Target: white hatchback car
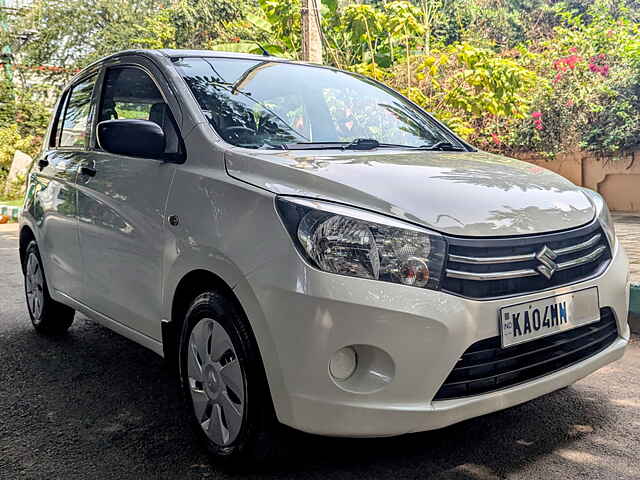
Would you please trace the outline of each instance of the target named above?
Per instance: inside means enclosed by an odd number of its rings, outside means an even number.
[[[628,341],[628,260],[617,239],[603,198],[537,166],[478,151],[404,97],[374,81],[352,73],[275,58],[204,51],[124,51],[95,63],[79,73],[62,95],[29,185],[20,227],[20,249],[29,311],[36,330],[55,335],[68,329],[76,310],[175,362],[193,426],[215,456],[235,460],[269,451],[270,435],[279,422],[304,431],[333,436],[387,436],[437,428],[521,403],[568,385],[622,356]]]

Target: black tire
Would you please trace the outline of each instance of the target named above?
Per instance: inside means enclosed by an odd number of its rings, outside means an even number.
[[[25,290],[25,297],[31,321],[35,329],[41,334],[54,336],[63,334],[67,331],[73,322],[75,310],[65,305],[55,301],[50,297],[41,257],[37,245],[35,241],[31,241],[27,247],[24,254]],[[28,270],[29,259],[33,257],[42,276],[41,295],[40,299],[41,303],[41,308],[35,308],[29,298]]]
[[[179,362],[180,382],[186,411],[190,422],[197,436],[217,462],[229,467],[245,470],[256,462],[261,464],[275,458],[278,443],[279,431],[261,358],[255,341],[244,313],[230,300],[224,295],[216,291],[208,291],[199,295],[192,303],[183,321],[179,342]],[[190,338],[195,326],[203,319],[212,319],[223,327],[232,343],[235,355],[240,365],[244,386],[243,410],[241,427],[235,440],[226,445],[220,445],[211,440],[198,420],[193,402],[187,363],[188,359]]]

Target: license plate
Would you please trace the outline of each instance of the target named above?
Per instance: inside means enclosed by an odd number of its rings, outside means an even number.
[[[598,321],[600,317],[598,292],[597,287],[587,289],[525,303],[500,308],[500,326],[502,347],[507,347],[519,344]]]

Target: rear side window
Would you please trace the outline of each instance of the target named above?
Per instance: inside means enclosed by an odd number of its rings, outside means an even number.
[[[65,92],[62,97],[59,103],[58,108],[56,112],[56,118],[54,126],[52,130],[49,145],[51,147],[56,147],[58,146],[63,125],[64,115],[66,108],[68,97],[68,92]]]
[[[74,86],[69,93],[65,111],[58,145],[62,147],[82,147],[86,146],[87,140],[87,126],[91,108],[91,100],[96,78],[97,77],[93,76]]]

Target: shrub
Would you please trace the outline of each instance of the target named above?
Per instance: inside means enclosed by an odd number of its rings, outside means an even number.
[[[20,134],[19,129],[17,125],[12,125],[8,127],[0,128],[0,193],[11,198],[18,194],[15,192],[20,190],[22,184],[16,185],[9,185],[5,186],[6,179],[10,169],[16,149],[34,157],[40,147],[40,139],[33,136],[24,136]],[[4,192],[5,187],[8,193]]]
[[[492,150],[501,150],[504,137],[515,122],[525,117],[529,110],[531,94],[539,83],[545,82],[532,71],[518,65],[514,59],[499,55],[489,49],[474,47],[466,43],[453,45],[443,50],[433,51],[431,55],[411,57],[405,61],[411,64],[410,72],[416,72],[409,79],[400,64],[389,82],[415,102],[434,114],[459,134],[479,146]]]
[[[531,67],[549,82],[536,91],[532,101],[532,111],[540,114],[537,120],[532,117],[520,123],[512,141],[518,148],[539,151],[552,155],[561,151],[575,150],[580,148],[605,154],[612,154],[640,143],[640,32],[638,24],[624,17],[614,15],[603,2],[597,2],[580,15],[557,7],[556,12],[565,21],[562,25],[555,28],[553,38],[541,44],[538,54],[529,56]]]

